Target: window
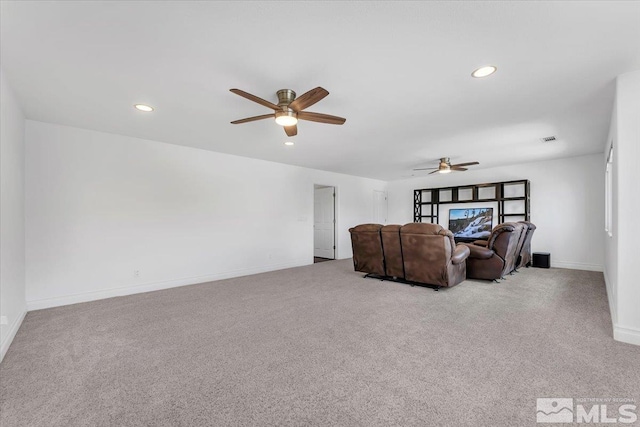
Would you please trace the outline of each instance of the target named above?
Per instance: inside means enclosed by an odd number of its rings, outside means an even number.
[[[605,230],[611,238],[613,235],[613,220],[612,222],[613,210],[612,208],[613,202],[613,143],[612,142],[611,144],[607,158],[605,173]]]

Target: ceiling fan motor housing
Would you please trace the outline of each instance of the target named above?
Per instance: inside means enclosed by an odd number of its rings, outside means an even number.
[[[277,90],[278,101],[279,99],[278,106],[283,107],[287,107],[290,103],[294,101],[296,94],[293,90],[287,89],[282,89],[278,91]]]

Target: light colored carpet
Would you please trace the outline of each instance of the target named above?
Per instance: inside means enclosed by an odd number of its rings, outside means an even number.
[[[161,426],[314,425],[372,426],[376,425],[509,426],[535,425],[536,397],[612,397],[640,399],[640,347],[614,342],[602,273],[554,269],[526,269],[501,284],[469,280],[451,289],[440,291],[365,278],[353,271],[350,259],[204,284],[30,312],[0,368],[1,426]]]

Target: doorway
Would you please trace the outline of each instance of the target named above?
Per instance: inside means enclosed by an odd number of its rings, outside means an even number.
[[[335,187],[314,184],[314,263],[326,261],[335,259]]]
[[[385,191],[373,190],[373,213],[374,223],[386,225],[387,221],[387,214],[388,210],[387,199],[387,194]]]

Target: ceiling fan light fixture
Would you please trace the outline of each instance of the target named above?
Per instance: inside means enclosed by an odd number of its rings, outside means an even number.
[[[278,125],[285,126],[291,126],[296,125],[298,121],[296,113],[290,110],[288,111],[280,111],[275,113],[276,117],[275,120]]]
[[[481,78],[486,77],[496,72],[498,67],[491,65],[487,66],[484,66],[479,68],[472,72],[472,77],[477,78]]]
[[[445,169],[441,169],[438,171],[439,173],[444,174],[451,173],[452,170],[449,168]]]
[[[292,146],[296,144],[292,141],[286,141],[285,140],[284,145],[288,146]]]

